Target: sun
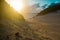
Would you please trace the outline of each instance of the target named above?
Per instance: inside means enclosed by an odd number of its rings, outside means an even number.
[[[12,7],[17,11],[19,11],[23,9],[23,4],[22,0],[5,0],[9,5],[10,3],[11,8]]]

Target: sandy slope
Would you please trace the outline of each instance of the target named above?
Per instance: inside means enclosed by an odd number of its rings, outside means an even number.
[[[33,30],[36,30],[36,34],[37,32],[38,36],[41,36],[42,34],[42,36],[51,38],[53,40],[60,40],[60,12],[54,12],[41,16],[37,16],[31,19],[28,19],[29,23],[29,24]]]
[[[19,39],[22,40],[53,40],[51,39],[55,40],[59,40],[60,38],[59,39],[60,35],[60,14],[59,13],[55,14],[57,13],[49,14],[44,16],[40,16],[30,19],[28,19],[28,23],[27,23],[22,15],[18,15],[20,14],[18,13],[14,10],[12,10],[14,9],[10,7],[4,0],[0,0],[1,4],[0,8],[1,6],[1,10],[0,13],[1,11],[0,15],[1,13],[0,22],[0,40],[16,40],[16,38],[15,33],[19,32],[19,37],[20,35]],[[9,39],[5,37],[9,36]]]
[[[22,40],[22,39],[25,39],[25,37],[28,37],[28,36],[30,37],[29,35],[31,35],[31,33],[32,32],[28,25],[25,21],[24,17],[13,9],[12,7],[9,6],[4,0],[0,0],[1,5],[0,3],[1,11],[0,11],[0,40],[15,40],[16,38],[15,38],[15,35],[17,32],[19,32],[19,36],[21,36],[22,38],[19,37]],[[9,38],[6,37],[8,36]],[[7,38],[7,39],[6,38]]]
[[[39,37],[37,33],[36,35],[35,29],[34,31],[32,27],[31,29],[31,25],[30,27],[26,21],[25,21],[24,17],[17,12],[11,7],[3,0],[0,0],[1,5],[0,8],[1,6],[0,17],[0,40],[16,40],[16,36],[17,37],[15,34],[18,32],[19,32],[18,36],[19,36],[17,39],[22,40],[43,40],[48,39],[42,36]],[[8,36],[8,37],[7,38],[7,36]]]

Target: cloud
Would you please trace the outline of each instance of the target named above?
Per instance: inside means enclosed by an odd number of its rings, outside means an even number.
[[[27,6],[29,5],[25,6],[25,9],[21,12],[24,12],[23,15],[26,19],[29,18],[31,18],[41,11],[42,11],[42,8],[40,8],[39,3],[38,3],[31,5]]]

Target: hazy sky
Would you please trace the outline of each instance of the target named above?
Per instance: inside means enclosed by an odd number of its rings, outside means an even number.
[[[44,6],[45,4],[48,4],[47,7],[50,3],[58,3],[59,2],[60,3],[60,0],[22,0],[25,6],[24,6],[24,9],[20,12],[25,18],[30,18],[36,15],[37,13],[41,12],[43,10],[42,6]],[[8,0],[10,2],[11,0]],[[22,11],[23,13],[21,13]],[[17,1],[17,0],[14,0]],[[19,1],[19,0],[18,1]],[[16,2],[17,3],[17,2]],[[20,5],[20,4],[19,5]]]
[[[36,3],[40,3],[40,6],[43,6],[45,4],[49,4],[53,2],[59,2],[60,4],[60,0],[28,0],[27,3],[31,5],[31,4]]]
[[[38,8],[38,3],[39,3],[40,8],[41,8],[43,9],[42,6],[44,6],[45,4],[49,4],[47,5],[48,8],[48,5],[50,5],[51,3],[60,3],[60,0],[26,0],[25,2],[26,2],[27,5],[32,6],[28,8],[28,12],[26,16],[24,15],[25,17],[28,17],[29,16],[29,17],[32,17],[33,16],[33,14],[35,15],[35,13],[37,13],[41,11],[41,9],[39,9],[39,11],[38,10],[36,10]],[[37,6],[37,8],[35,6]],[[32,7],[34,7],[32,8]],[[37,4],[37,5],[36,5]],[[33,5],[34,5],[34,6]],[[33,9],[34,9],[34,10]],[[32,13],[33,12],[33,13]]]

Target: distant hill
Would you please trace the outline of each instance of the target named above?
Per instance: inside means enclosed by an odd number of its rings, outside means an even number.
[[[60,3],[56,3],[58,4],[52,4],[53,6],[50,5],[50,6],[39,13],[38,13],[37,17],[39,15],[44,15],[48,13],[53,12],[59,10],[60,10]]]

